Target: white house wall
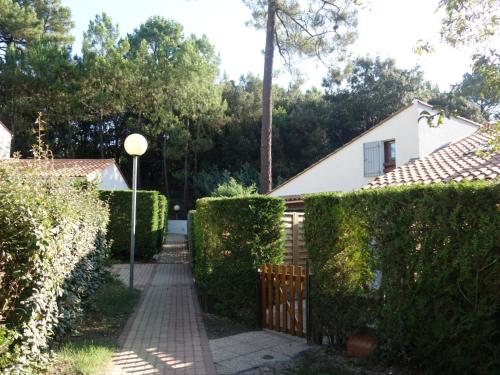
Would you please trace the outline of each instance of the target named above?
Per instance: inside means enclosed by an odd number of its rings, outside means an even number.
[[[396,144],[396,167],[406,163],[411,159],[419,156],[417,120],[417,105],[413,105],[373,129],[303,173],[274,191],[269,195],[276,196],[297,195],[311,193],[334,191],[349,191],[360,188],[370,182],[374,177],[364,177],[364,165],[363,144],[368,142],[394,140]]]
[[[125,190],[129,189],[129,187],[115,164],[111,164],[102,171],[99,177],[100,181],[101,181],[100,185],[100,189],[105,190]]]
[[[454,141],[461,139],[469,135],[478,129],[479,125],[459,118],[445,118],[442,125],[435,127],[430,127],[425,119],[420,120],[418,129],[419,135],[419,150],[420,158],[422,158]],[[437,112],[431,110],[426,106],[418,103],[417,106],[419,116],[424,110],[433,114]],[[435,119],[433,123],[437,123],[437,119]]]
[[[425,119],[419,122],[418,119],[423,110],[433,113],[431,107],[415,100],[411,106],[383,122],[323,160],[287,182],[270,193],[271,196],[277,196],[300,195],[310,193],[338,191],[350,191],[361,188],[370,182],[375,177],[364,177],[364,162],[363,143],[395,140],[396,148],[396,167],[403,165],[415,158],[423,158],[438,149],[450,143],[458,140],[472,133],[477,130],[478,125],[468,121],[455,118],[445,119],[443,124],[438,127],[429,127]]]
[[[10,153],[12,137],[11,133],[1,124],[0,125],[0,159],[6,159],[10,158]]]

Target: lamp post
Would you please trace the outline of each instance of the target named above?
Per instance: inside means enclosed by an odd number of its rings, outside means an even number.
[[[138,157],[142,155],[146,152],[148,144],[144,136],[135,133],[130,135],[125,139],[124,146],[127,153],[133,157],[132,199],[131,225],[130,248],[130,268],[129,287],[132,291],[134,282],[134,267],[135,245],[136,210],[137,177]]]
[[[180,206],[177,204],[175,205],[174,205],[173,209],[174,209],[176,216],[176,221],[178,218],[178,214],[180,210]]]

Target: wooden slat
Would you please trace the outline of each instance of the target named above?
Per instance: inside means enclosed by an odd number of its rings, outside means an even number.
[[[259,267],[261,267],[261,271],[259,276],[260,286],[260,316],[261,322],[264,327],[266,326],[266,278],[267,276],[265,264],[263,264]]]
[[[298,260],[298,255],[299,251],[298,244],[298,214],[294,213],[292,217],[292,248],[293,260],[293,264],[296,265]]]
[[[280,308],[279,312],[281,320],[280,329],[280,331],[284,331],[284,327],[286,326],[286,315],[284,314],[285,310],[286,302],[286,266],[282,265],[280,265],[280,304],[279,303]]]
[[[291,265],[283,265],[261,264],[259,279],[261,291],[260,297],[262,302],[260,316],[265,327],[293,335],[304,336],[306,332],[304,326],[304,316],[303,312],[304,304],[303,300],[306,293],[306,271],[304,267]]]
[[[297,288],[298,310],[298,334],[299,336],[303,336],[303,302],[302,297],[303,299],[302,292],[303,288],[302,287],[302,282],[303,278],[302,274],[301,269],[299,269],[296,276],[295,275]]]
[[[274,321],[273,325],[275,330],[279,330],[280,326],[278,323],[279,318],[278,317],[279,290],[279,265],[273,265],[273,294],[274,292],[273,301],[273,307]]]
[[[269,265],[267,274],[268,280],[268,288],[267,286],[268,292],[268,328],[272,329],[273,327],[273,320],[274,322],[273,315],[273,296],[272,292],[273,278],[272,267],[273,266]]]
[[[290,282],[290,333],[295,336],[295,282],[295,278],[294,280],[295,272],[295,267],[293,264],[291,267],[291,274],[289,278]]]
[[[280,272],[281,266],[279,265],[275,265],[274,268],[275,271],[274,290],[275,295],[274,296],[275,321],[275,328],[279,331],[281,327],[280,310],[280,277]]]

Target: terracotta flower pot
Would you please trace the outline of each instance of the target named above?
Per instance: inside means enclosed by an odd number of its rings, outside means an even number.
[[[348,338],[347,345],[347,352],[352,355],[356,357],[365,357],[369,355],[373,352],[374,346],[376,341],[374,337],[365,335],[358,335],[356,336],[352,336]]]

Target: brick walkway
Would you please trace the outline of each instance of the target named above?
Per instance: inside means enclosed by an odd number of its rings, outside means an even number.
[[[136,375],[145,374],[198,374],[209,375],[216,374],[211,353],[209,349],[206,331],[202,320],[191,273],[190,264],[185,262],[189,259],[185,254],[185,242],[166,246],[158,260],[161,264],[137,264],[136,271],[137,286],[143,288],[141,299],[135,312],[128,322],[120,339],[120,351],[114,355],[112,368],[108,373],[112,375],[132,374]],[[116,265],[112,269],[128,283],[128,266]]]

